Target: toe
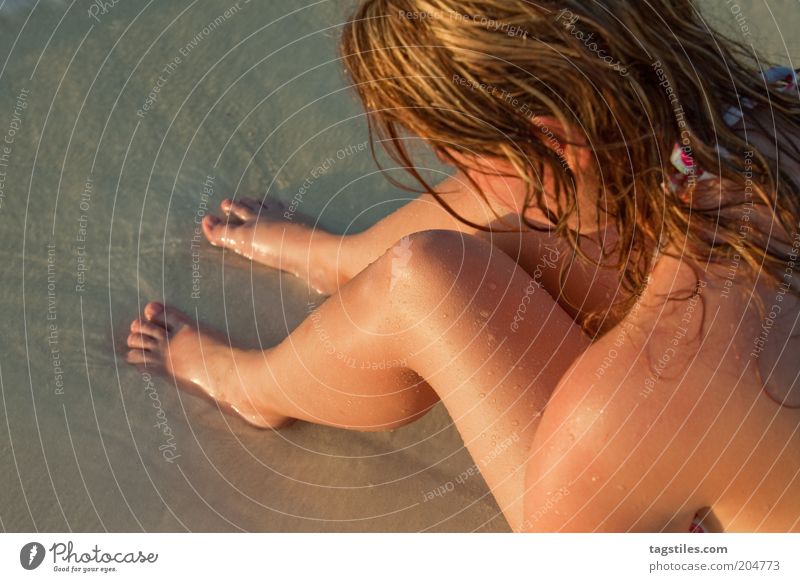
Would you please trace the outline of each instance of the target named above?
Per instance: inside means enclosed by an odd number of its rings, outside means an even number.
[[[142,333],[130,333],[127,339],[127,343],[128,347],[133,349],[148,350],[155,351],[158,347],[158,342],[150,336]]]
[[[138,365],[149,366],[157,364],[157,359],[155,355],[142,349],[131,349],[126,356],[126,361],[132,365]]]
[[[210,215],[206,215],[202,221],[203,232],[207,239],[212,245],[219,246],[224,245],[224,237],[226,229],[226,223],[216,216]]]
[[[163,304],[156,302],[150,302],[145,306],[144,313],[146,319],[149,323],[161,326],[168,332],[172,330],[169,327],[165,313],[166,308]]]
[[[249,256],[247,249],[249,248],[247,242],[253,238],[249,226],[254,223],[241,223],[236,216],[232,215],[225,221],[213,216],[206,216],[203,220],[202,225],[204,234],[207,239],[212,245],[228,249],[238,254]]]
[[[174,333],[185,324],[188,318],[179,310],[169,307],[157,302],[151,302],[145,308],[144,312],[147,320],[151,323],[161,327],[168,333]]]
[[[241,201],[234,201],[226,199],[222,203],[222,208],[225,213],[236,217],[243,221],[249,221],[254,220],[257,216],[257,212]]]
[[[161,325],[155,324],[145,320],[134,320],[131,325],[131,332],[136,333],[140,333],[148,336],[157,341],[160,341],[166,339],[166,329]]]

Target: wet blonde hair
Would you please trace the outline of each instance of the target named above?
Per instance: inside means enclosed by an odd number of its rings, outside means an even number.
[[[798,96],[765,84],[745,46],[712,32],[690,0],[528,2],[524,0],[363,0],[343,31],[340,50],[346,69],[365,107],[374,138],[383,141],[392,157],[418,180],[424,191],[434,192],[414,166],[404,139],[408,133],[422,137],[440,156],[449,157],[446,150],[507,160],[527,185],[526,207],[538,207],[580,256],[579,214],[573,170],[535,120],[547,116],[581,133],[573,145],[589,144],[604,191],[597,196],[597,229],[606,221],[615,227],[619,237],[604,253],[618,267],[626,299],[616,305],[626,311],[645,284],[656,254],[668,243],[681,244],[683,257],[702,263],[737,258],[777,286],[788,257],[767,233],[755,231],[741,237],[741,214],[750,202],[771,210],[786,242],[797,232],[798,202],[797,184],[777,160],[758,151],[725,123],[722,116],[730,105],[768,112],[774,126],[789,133],[800,129]],[[663,187],[675,171],[669,159],[675,143],[681,143],[697,165],[724,179],[726,196],[694,197],[695,181],[691,178],[675,193]],[[595,314],[582,322],[588,330],[602,330],[606,314]],[[745,128],[772,135],[755,116],[744,115]],[[545,194],[540,177],[547,173],[555,179],[555,191]],[[800,160],[798,147],[781,144],[781,154]],[[449,158],[463,172],[470,170],[464,162]]]

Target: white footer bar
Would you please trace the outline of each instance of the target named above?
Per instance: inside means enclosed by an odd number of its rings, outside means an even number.
[[[213,576],[237,577],[257,575],[266,580],[281,576],[299,576],[301,580],[350,581],[456,580],[460,581],[596,579],[598,575],[617,581],[668,580],[800,580],[800,535],[769,534],[749,535],[678,534],[674,535],[627,534],[554,535],[422,534],[5,534],[0,535],[0,580],[166,580],[176,576],[201,575],[204,581]]]

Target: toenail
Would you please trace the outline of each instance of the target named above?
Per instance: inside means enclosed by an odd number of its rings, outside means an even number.
[[[150,309],[154,315],[161,313],[163,310],[163,306],[157,303],[154,303],[150,304]]]

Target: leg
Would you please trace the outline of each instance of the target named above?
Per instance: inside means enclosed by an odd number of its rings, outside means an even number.
[[[578,258],[565,242],[554,234],[545,232],[507,232],[514,229],[525,230],[518,215],[489,204],[471,188],[469,182],[459,174],[443,181],[436,190],[458,215],[472,222],[492,229],[489,233],[470,226],[451,216],[430,193],[422,195],[363,233],[343,236],[304,226],[295,216],[279,203],[271,202],[262,204],[252,199],[222,202],[222,211],[230,218],[227,222],[208,215],[203,222],[205,235],[212,244],[227,248],[263,264],[291,272],[308,280],[312,286],[323,293],[332,294],[381,256],[398,241],[415,233],[433,230],[451,230],[480,237],[510,256],[526,271],[537,278],[568,313],[579,320],[584,311],[603,311],[619,299],[618,273]],[[586,240],[583,250],[595,261],[600,257],[599,235]]]
[[[226,248],[260,263],[294,273],[306,279],[319,290],[331,294],[381,256],[394,244],[405,236],[428,230],[455,230],[469,234],[481,232],[456,219],[443,208],[431,194],[424,194],[364,232],[356,235],[333,235],[321,229],[308,228],[305,220],[279,201],[271,200],[261,203],[251,198],[222,201],[221,210],[228,218],[224,221],[212,215],[206,216],[203,222],[204,233],[211,244]],[[497,220],[497,212],[466,186],[468,182],[458,175],[441,182],[437,190],[460,215],[478,224],[487,225]],[[518,225],[519,221],[511,217],[510,226]]]
[[[152,308],[146,310],[144,323],[134,322],[129,358],[135,363],[161,363],[177,377],[196,383],[215,398],[225,400],[256,424],[268,425],[292,418],[357,430],[378,430],[402,426],[421,416],[438,398],[444,402],[466,445],[513,529],[521,526],[525,466],[541,410],[566,369],[590,344],[573,320],[506,255],[481,240],[449,231],[414,234],[399,254],[394,248],[354,278],[275,348],[261,352],[237,351],[197,330],[182,315],[168,311],[151,318]],[[510,325],[524,305],[524,324],[514,331]]]

